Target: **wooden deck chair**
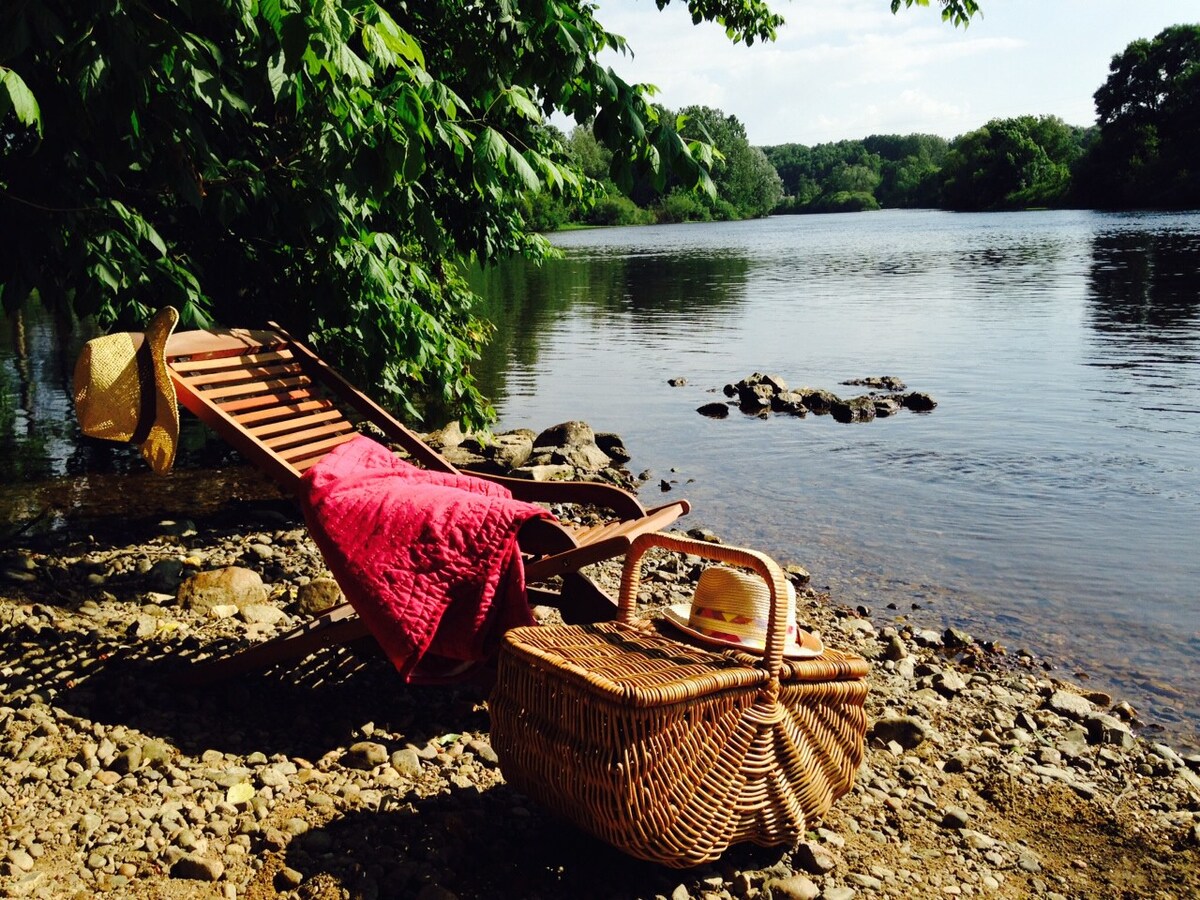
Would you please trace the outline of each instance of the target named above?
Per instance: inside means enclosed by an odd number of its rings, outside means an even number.
[[[202,330],[173,333],[166,345],[166,360],[179,402],[290,493],[299,492],[301,475],[335,447],[357,436],[364,421],[374,427],[385,441],[404,449],[416,464],[435,471],[458,472],[454,466],[302,344],[272,323],[271,330]],[[568,622],[600,621],[615,615],[615,602],[578,571],[584,566],[623,554],[639,534],[662,530],[690,509],[684,499],[648,510],[632,495],[611,485],[585,482],[538,482],[471,472],[504,485],[519,499],[532,502],[585,504],[609,510],[614,520],[596,527],[572,528],[542,518],[529,521],[517,536],[525,562],[525,580],[532,585],[562,575],[562,591],[530,588],[530,603],[558,606]],[[347,603],[290,632],[227,658],[201,663],[184,679],[191,683],[207,682],[302,658],[321,648],[369,637],[366,627]]]

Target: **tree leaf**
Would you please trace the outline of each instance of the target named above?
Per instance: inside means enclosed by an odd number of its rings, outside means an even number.
[[[490,169],[496,169],[505,156],[508,146],[507,141],[493,128],[487,127],[479,134],[474,143],[474,156],[477,162],[482,162]]]
[[[268,22],[277,37],[281,35],[282,31],[283,12],[282,11],[281,0],[258,0],[258,8],[260,16]]]
[[[508,144],[507,156],[510,170],[516,175],[527,190],[534,192],[539,191],[542,186],[541,182],[534,170],[529,163],[516,148]]]
[[[286,70],[290,72],[295,72],[300,68],[309,46],[310,38],[310,30],[304,15],[294,13],[285,15],[282,22],[280,37],[280,42],[284,55]]]
[[[287,83],[288,77],[285,68],[285,56],[282,48],[272,56],[267,65],[267,77],[273,98],[278,101],[284,87]]]
[[[537,106],[523,89],[513,89],[506,92],[509,107],[523,117],[534,121],[542,121],[541,113]]]
[[[40,137],[42,133],[42,125],[39,105],[33,93],[18,74],[11,69],[0,67],[0,88],[6,93],[9,106],[19,122],[24,125],[35,128]]]

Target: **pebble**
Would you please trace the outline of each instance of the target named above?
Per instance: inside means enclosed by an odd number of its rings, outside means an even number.
[[[212,882],[218,881],[224,872],[224,864],[219,860],[189,854],[181,857],[171,866],[170,872],[171,878],[176,878]]]
[[[795,875],[787,878],[770,880],[764,883],[764,893],[768,900],[814,900],[821,896],[821,888],[808,878],[802,875]]]
[[[970,822],[971,818],[970,813],[960,807],[950,806],[943,810],[943,814],[941,820],[942,827],[953,829],[962,829]]]
[[[350,768],[366,770],[372,769],[388,761],[389,755],[386,747],[378,742],[362,741],[351,745],[343,758],[343,764]]]
[[[417,751],[411,748],[405,748],[392,754],[390,759],[392,767],[401,775],[413,779],[419,778],[422,771],[422,763]]]
[[[836,860],[830,852],[818,844],[811,842],[803,842],[797,848],[792,857],[794,865],[800,870],[812,874],[824,875],[832,871],[836,866]]]
[[[926,740],[929,732],[928,725],[919,718],[911,716],[881,718],[870,727],[869,736],[885,743],[894,741],[904,749],[910,750],[915,748]]]
[[[872,621],[868,609],[838,611],[813,588],[802,588],[804,620],[832,645],[872,656],[868,751],[854,790],[806,828],[807,839],[794,848],[734,848],[716,864],[675,873],[628,860],[548,816],[537,803],[508,789],[487,734],[486,694],[473,688],[406,688],[384,661],[355,660],[352,675],[319,668],[311,681],[303,664],[281,675],[196,689],[168,688],[159,675],[212,645],[246,643],[300,610],[300,593],[323,579],[330,598],[341,596],[304,532],[293,523],[264,534],[215,537],[201,528],[163,564],[163,545],[128,548],[97,544],[62,560],[32,553],[3,567],[30,574],[32,602],[14,602],[0,591],[0,896],[33,897],[151,894],[241,897],[265,868],[255,890],[304,893],[329,877],[357,896],[501,896],[508,888],[513,862],[535,845],[538,865],[521,876],[527,894],[588,896],[584,872],[602,871],[606,895],[733,900],[899,896],[1090,896],[1097,873],[1062,857],[1037,833],[1079,827],[1062,811],[1091,804],[1136,825],[1146,847],[1133,862],[1148,894],[1200,895],[1192,861],[1200,846],[1200,819],[1193,799],[1200,788],[1200,755],[1141,738],[1136,716],[1097,691],[1084,692],[1010,656],[991,657],[971,635],[911,628],[900,616]],[[264,588],[249,601],[189,605],[153,588],[150,579],[204,572],[264,569],[230,578]],[[654,598],[685,597],[701,561],[663,557],[644,586]],[[603,586],[614,591],[619,565],[597,566]],[[256,604],[273,610],[273,624],[248,621]],[[1009,807],[1049,818],[1012,825]],[[185,883],[162,888],[168,875]]]

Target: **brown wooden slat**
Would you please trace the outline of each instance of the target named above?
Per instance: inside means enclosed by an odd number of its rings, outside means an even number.
[[[280,408],[293,404],[323,400],[309,388],[302,388],[263,394],[210,404],[240,421],[243,417],[238,414],[248,410],[257,410],[267,408]],[[208,400],[207,394],[203,394],[203,399]]]
[[[276,451],[301,443],[313,444],[326,438],[354,431],[353,426],[344,420],[299,431],[295,431],[273,437],[262,441],[264,445]]]
[[[646,516],[637,519],[621,520],[597,526],[586,526],[570,529],[575,540],[580,546],[588,546],[623,537],[631,540],[643,533],[661,530],[678,518],[680,511],[676,505],[669,505],[649,512]]]
[[[621,533],[624,522],[616,521],[601,525],[587,526],[568,526],[577,543],[583,544],[590,543]]]
[[[278,455],[290,464],[300,468],[299,460],[314,456],[319,457],[324,455],[335,447],[358,436],[358,432],[351,432],[342,435],[292,448],[278,453]]]
[[[246,429],[261,441],[274,435],[289,431],[294,431],[323,423],[341,421],[350,426],[340,410],[330,407],[320,409],[320,404],[315,404],[320,411],[307,415],[299,414],[295,409],[283,408],[272,410],[266,410],[237,417],[240,422],[247,425],[251,415],[255,417],[254,422],[265,422]],[[276,413],[275,417],[268,416],[267,413]]]
[[[165,352],[168,361],[181,357],[189,358],[239,355],[281,345],[288,339],[277,331],[242,329],[213,329],[175,332],[168,339]]]
[[[299,376],[305,374],[297,362],[285,362],[258,366],[241,366],[220,371],[200,373],[184,376],[192,384],[203,390],[211,390],[213,386],[243,382],[261,382],[265,380],[277,380],[281,378]]]
[[[302,474],[321,460],[326,454],[316,456],[303,460],[299,460],[289,463],[293,468]]]
[[[304,375],[294,377],[278,378],[263,382],[241,384],[211,389],[206,389],[198,385],[192,385],[202,395],[211,402],[230,397],[240,397],[258,394],[277,393],[282,388],[287,388],[312,385],[311,379]]]
[[[172,360],[169,365],[182,375],[190,376],[196,373],[218,371],[243,365],[260,365],[296,359],[290,348],[283,348],[279,350],[245,354],[239,356]]]
[[[312,398],[301,401],[285,401],[247,412],[235,412],[233,416],[237,422],[247,427],[252,433],[259,434],[258,428],[248,426],[258,426],[263,423],[290,419],[317,411],[330,411],[345,416],[326,398]],[[231,404],[224,404],[221,408],[226,408]]]

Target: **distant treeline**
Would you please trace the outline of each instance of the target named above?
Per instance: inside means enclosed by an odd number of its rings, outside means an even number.
[[[837,212],[895,208],[942,208],[956,210],[995,210],[1036,207],[1057,207],[1077,204],[1074,187],[1076,171],[1098,138],[1099,129],[1068,126],[1056,116],[1024,117],[997,120],[952,141],[933,135],[881,135],[808,147],[796,143],[763,148],[782,180],[785,193],[775,213]]]
[[[1096,125],[1072,127],[1056,116],[1024,116],[994,120],[951,141],[934,135],[879,135],[812,146],[789,144],[760,148],[749,146],[744,126],[735,117],[704,106],[678,111],[688,119],[687,129],[719,151],[712,168],[715,198],[670,183],[658,188],[642,183],[626,194],[607,178],[610,156],[587,128],[577,128],[564,141],[577,165],[599,183],[603,198],[588,211],[531,203],[530,214],[540,227],[553,228],[574,220],[600,224],[746,218],[770,214],[855,211],[883,208],[938,208],[961,211],[987,211],[1046,207],[1200,209],[1200,25],[1177,25],[1164,30],[1152,40],[1136,40],[1111,60],[1109,78],[1095,93]]]

